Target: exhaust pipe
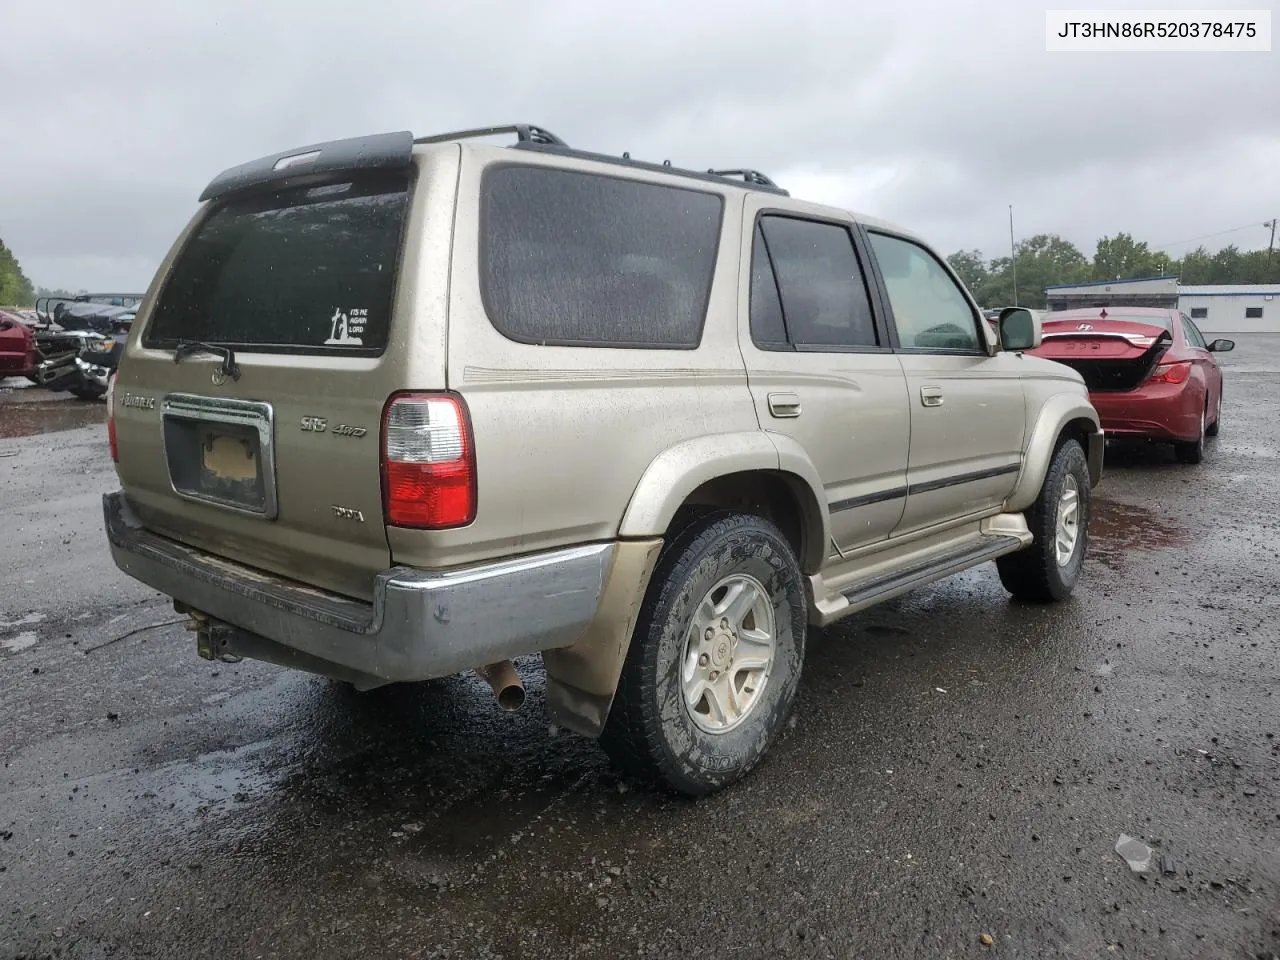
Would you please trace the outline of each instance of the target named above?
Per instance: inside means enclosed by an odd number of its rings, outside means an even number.
[[[518,710],[524,704],[525,694],[521,680],[510,659],[476,668],[476,674],[489,684],[496,698],[499,708],[507,712]]]

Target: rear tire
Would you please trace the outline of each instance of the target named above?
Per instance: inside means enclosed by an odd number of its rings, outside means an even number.
[[[627,773],[691,796],[707,795],[747,775],[782,730],[791,708],[802,667],[807,621],[802,573],[790,545],[772,523],[751,515],[716,513],[688,524],[663,548],[642,606],[614,700],[600,742],[615,764]]]
[[[1027,548],[997,559],[996,563],[1001,583],[1016,599],[1041,603],[1060,601],[1069,596],[1079,578],[1087,549],[1091,499],[1090,479],[1086,457],[1079,441],[1068,439],[1060,444],[1055,453],[1038,497],[1025,516],[1034,540]]]
[[[1200,431],[1198,439],[1191,441],[1179,441],[1174,443],[1175,456],[1180,463],[1191,465],[1199,464],[1203,461],[1206,432],[1206,412],[1202,411],[1199,427]]]
[[[1206,429],[1205,433],[1207,437],[1214,437],[1218,436],[1220,431],[1221,411],[1222,396],[1220,391],[1216,404],[1213,422]]]

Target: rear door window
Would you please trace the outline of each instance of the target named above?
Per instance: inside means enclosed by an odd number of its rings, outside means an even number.
[[[181,252],[161,292],[144,339],[145,347],[170,348],[183,341],[195,340],[267,351],[379,353],[385,348],[389,332],[396,274],[410,194],[408,174],[400,173],[356,181],[283,191],[225,202],[202,222]]]
[[[754,343],[763,349],[774,350],[786,350],[793,349],[788,337],[774,270],[764,239],[761,228],[757,223],[753,240],[749,302],[750,331]]]
[[[491,322],[504,336],[522,343],[606,347],[695,348],[700,342],[720,238],[723,202],[718,194],[555,168],[511,165],[486,170],[481,193],[480,273],[482,296]]]
[[[759,219],[753,254],[753,287],[752,300],[753,336],[761,347],[773,347],[771,328],[776,329],[777,323],[767,319],[774,309],[768,300],[772,278],[776,277],[781,312],[789,341],[799,349],[866,348],[880,345],[866,282],[849,230],[842,225],[770,214]],[[772,265],[771,275],[756,261],[761,252]],[[756,325],[757,311],[762,320]]]

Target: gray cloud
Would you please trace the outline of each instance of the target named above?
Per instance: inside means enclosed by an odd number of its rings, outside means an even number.
[[[1019,234],[1060,232],[1090,253],[1097,236],[1125,229],[1158,244],[1256,221],[1259,227],[1210,242],[1265,243],[1261,221],[1280,212],[1280,54],[1046,54],[1043,8],[1010,0],[911,2],[865,10],[830,2],[653,2],[644,6],[565,0],[537,4],[384,2],[162,3],[50,5],[36,0],[6,0],[5,55],[0,61],[0,126],[10,134],[0,154],[0,234],[39,284],[75,287],[142,287],[193,209],[200,189],[217,171],[248,158],[318,140],[407,127],[421,133],[514,119],[543,123],[577,145],[693,166],[757,165],[800,195],[903,222],[948,250],[977,246],[995,256],[1007,249],[1007,204],[1014,203]]]

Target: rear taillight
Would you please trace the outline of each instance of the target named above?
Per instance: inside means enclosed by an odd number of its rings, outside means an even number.
[[[1184,361],[1158,365],[1149,379],[1154,382],[1159,382],[1173,384],[1180,384],[1186,382],[1190,375],[1191,363]]]
[[[466,409],[460,397],[450,394],[422,394],[408,393],[391,396],[384,411],[382,436],[383,490],[385,520],[388,525],[419,529],[443,529],[466,525],[474,519],[476,511],[476,473],[473,440]]]
[[[108,410],[107,421],[107,430],[110,454],[113,462],[119,463],[117,436],[116,432],[114,399],[115,395],[116,375],[112,374],[109,378],[106,396],[106,401]]]

